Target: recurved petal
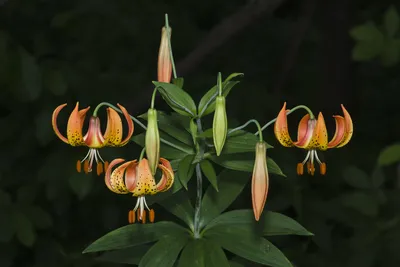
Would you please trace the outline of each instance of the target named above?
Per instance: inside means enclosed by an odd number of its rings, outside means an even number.
[[[258,142],[256,146],[256,155],[252,178],[252,202],[254,215],[257,222],[261,215],[265,205],[268,193],[269,183],[269,177],[267,168],[266,157],[266,148],[265,143]]]
[[[106,130],[104,136],[104,141],[106,146],[117,146],[121,143],[122,137],[122,132],[123,130],[122,125],[122,121],[119,115],[115,110],[111,108],[107,108],[107,125]]]
[[[79,110],[79,102],[77,102],[76,105],[69,118],[67,128],[67,137],[70,145],[75,146],[79,146],[86,145],[83,139],[82,133],[82,129],[86,114],[90,107],[84,108],[86,109]]]
[[[345,121],[343,117],[338,115],[334,115],[336,127],[334,136],[328,144],[328,148],[333,148],[338,146],[338,145],[343,139],[345,132]]]
[[[301,120],[298,127],[298,140],[293,144],[297,147],[302,148],[307,148],[313,136],[313,134],[317,121],[313,119],[314,120],[310,120],[310,115],[306,114]]]
[[[342,147],[348,143],[351,139],[353,134],[353,123],[350,115],[347,111],[343,105],[341,105],[343,111],[344,117],[344,119],[345,129],[343,138],[339,145],[335,146],[338,148]]]
[[[62,141],[68,144],[69,144],[68,139],[60,133],[60,132],[57,125],[57,119],[59,112],[68,104],[61,104],[63,105],[59,105],[54,111],[52,115],[52,126],[55,133]]]
[[[113,192],[119,194],[124,194],[129,193],[124,183],[124,177],[125,171],[128,166],[131,162],[126,162],[118,167],[113,171],[112,170],[113,167],[118,164],[123,162],[125,160],[123,159],[114,159],[109,165],[106,172],[105,177],[105,182],[108,188]]]
[[[136,186],[137,172],[137,167],[138,165],[137,160],[132,160],[134,161],[130,161],[130,163],[128,167],[126,168],[125,177],[125,185],[127,189],[129,192],[133,192]]]
[[[163,158],[160,158],[160,160],[161,164],[159,164],[159,168],[162,170],[162,174],[163,173],[161,178],[157,185],[157,191],[159,192],[163,192],[168,190],[172,187],[174,180],[174,173],[171,165],[169,161]]]
[[[329,147],[327,147],[328,142],[327,131],[325,123],[324,118],[321,112],[320,112],[317,120],[311,141],[307,149],[312,149],[325,150]]]
[[[129,114],[127,111],[122,105],[118,104],[117,105],[121,110],[127,122],[128,128],[128,133],[124,140],[123,139],[119,145],[119,146],[123,146],[129,142],[133,134],[134,130],[134,125],[132,119],[131,119]]]
[[[290,137],[288,130],[287,122],[286,107],[286,102],[285,102],[282,108],[277,117],[277,119],[274,125],[274,132],[277,139],[281,145],[287,147],[291,147],[294,145],[293,142]]]
[[[137,172],[136,176],[137,176],[134,189],[132,190],[133,196],[137,197],[148,194],[152,195],[157,193],[157,189],[155,180],[151,172],[147,159],[143,159],[141,160],[140,160],[137,168]]]

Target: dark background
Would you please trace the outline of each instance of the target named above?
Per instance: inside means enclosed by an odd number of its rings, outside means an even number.
[[[295,173],[296,163],[302,161],[305,152],[295,149],[283,148],[276,142],[271,128],[266,131],[265,139],[276,148],[268,152],[285,172],[287,178],[273,176],[266,209],[282,212],[293,217],[316,235],[312,239],[278,238],[274,241],[296,265],[301,267],[358,266],[400,266],[400,217],[398,213],[400,202],[400,178],[393,163],[400,159],[400,149],[396,146],[379,157],[383,149],[399,141],[400,131],[398,101],[400,86],[400,67],[398,63],[400,50],[399,19],[392,4],[398,1],[348,0],[250,0],[179,1],[124,0],[108,1],[100,0],[60,1],[38,0],[2,0],[0,8],[0,154],[0,266],[86,266],[114,266],[110,264],[98,262],[80,252],[96,238],[127,223],[126,212],[135,202],[128,196],[113,195],[105,186],[102,177],[75,173],[75,162],[86,154],[86,148],[73,148],[59,141],[50,127],[51,112],[60,104],[69,103],[60,116],[60,125],[64,125],[76,101],[94,107],[101,101],[123,104],[133,116],[147,112],[152,90],[151,81],[156,79],[157,55],[164,13],[168,13],[173,30],[172,41],[178,74],[186,79],[184,88],[197,100],[215,84],[217,72],[221,71],[224,77],[233,72],[243,72],[245,76],[229,95],[227,106],[230,120],[241,124],[253,117],[264,123],[276,116],[285,100],[289,107],[306,104],[315,112],[323,111],[331,138],[334,132],[333,114],[341,114],[340,104],[344,104],[354,120],[354,137],[346,147],[321,153],[327,164],[328,174],[298,177]],[[120,149],[103,149],[101,155],[109,160],[123,156],[133,159],[140,153],[140,148],[133,144]],[[289,125],[294,137],[298,119],[305,114],[301,112],[289,116]],[[234,205],[251,208],[248,190]],[[170,110],[158,96],[157,109]]]

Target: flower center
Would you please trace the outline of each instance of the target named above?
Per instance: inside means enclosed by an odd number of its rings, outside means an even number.
[[[139,196],[137,199],[136,205],[135,205],[134,209],[129,211],[128,216],[128,220],[131,225],[136,222],[136,216],[139,222],[140,220],[143,224],[146,223],[146,208],[149,213],[149,220],[152,224],[154,221],[155,215],[154,210],[149,208],[147,204],[144,196]]]
[[[91,147],[85,157],[81,160],[77,160],[76,168],[78,172],[81,172],[82,166],[82,162],[83,164],[83,169],[86,174],[90,172],[92,172],[92,167],[95,160],[97,167],[97,175],[99,175],[108,168],[108,162],[103,160],[99,153],[98,149],[92,148]],[[104,163],[104,167],[103,169],[103,165]]]
[[[315,160],[316,160],[319,165],[320,172],[321,176],[326,174],[326,163],[322,162],[319,158],[316,149],[313,149],[309,150],[303,162],[297,164],[297,174],[299,175],[303,175],[304,171],[304,166],[306,163],[307,173],[314,175],[315,171],[314,159]]]

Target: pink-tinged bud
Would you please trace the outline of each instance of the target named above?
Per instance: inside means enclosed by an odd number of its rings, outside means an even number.
[[[255,219],[257,221],[259,220],[264,208],[268,194],[269,180],[267,165],[266,154],[266,143],[262,142],[258,142],[256,145],[256,154],[254,167],[253,171],[252,182],[252,202]]]
[[[158,81],[161,82],[170,83],[171,79],[172,71],[172,67],[170,55],[170,50],[169,43],[168,39],[172,32],[172,30],[169,26],[169,35],[166,27],[163,27],[162,30],[161,41],[159,50],[158,61]]]

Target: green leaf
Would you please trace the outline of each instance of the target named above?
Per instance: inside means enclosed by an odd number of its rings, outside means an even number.
[[[34,57],[29,54],[26,50],[21,47],[19,49],[21,69],[22,80],[21,95],[22,100],[33,101],[37,99],[40,95],[42,90],[42,80],[41,76],[40,69]]]
[[[354,61],[358,61],[362,62],[369,61],[380,55],[382,51],[384,46],[382,41],[382,44],[372,44],[369,42],[361,41],[355,45],[352,51],[352,58]]]
[[[188,190],[187,185],[187,184],[193,175],[194,171],[194,166],[192,163],[194,159],[195,156],[193,155],[188,155],[180,161],[178,168],[178,175],[181,182],[185,189]]]
[[[343,173],[344,180],[345,180],[347,184],[356,188],[364,189],[368,189],[372,187],[371,181],[370,180],[368,176],[365,172],[354,166],[349,166],[348,168],[347,166]]]
[[[395,65],[399,62],[400,56],[400,42],[399,40],[389,39],[390,40],[386,40],[384,47],[381,54],[381,62],[384,67],[391,67]]]
[[[254,165],[254,154],[247,154],[243,153],[241,154],[234,154],[222,155],[218,157],[214,155],[210,157],[212,161],[226,168],[239,171],[252,172]],[[267,159],[268,171],[270,173],[276,174],[278,175],[285,176],[279,167],[272,159],[268,157]]]
[[[184,82],[184,78],[180,77],[172,79],[172,83],[178,87],[182,89],[183,89]]]
[[[340,200],[343,206],[348,207],[354,209],[363,214],[372,217],[374,217],[378,215],[379,207],[377,199],[372,195],[362,192],[355,192],[351,193],[345,194],[340,197]]]
[[[28,247],[32,247],[35,242],[36,238],[36,234],[32,223],[26,215],[17,210],[15,210],[12,214],[12,219],[16,235],[19,241],[24,245]]]
[[[213,166],[212,163],[207,160],[204,160],[200,162],[200,166],[202,171],[209,181],[216,191],[218,192],[217,176]]]
[[[229,134],[222,151],[222,154],[231,154],[249,152],[254,152],[255,150],[256,144],[259,140],[259,138],[255,135],[251,133],[244,131],[240,130],[230,134]],[[271,145],[267,144],[267,148],[273,148]]]
[[[250,179],[247,173],[234,171],[230,170],[223,170],[219,175],[219,192],[217,192],[210,185],[203,197],[201,209],[200,228],[204,227],[207,224],[213,219],[215,218],[222,212],[229,207],[242,191],[246,184]]]
[[[216,218],[207,225],[204,231],[218,231],[212,228],[225,227],[229,225],[245,227],[246,224],[249,230],[254,229],[254,230],[258,229],[262,234],[266,236],[285,235],[291,235],[312,236],[313,234],[306,229],[296,221],[289,217],[279,213],[268,211],[264,211],[261,216],[259,222],[255,222],[253,211],[251,210],[235,210],[224,213]]]
[[[157,194],[153,195],[146,196],[146,201],[148,205],[150,205],[154,203],[158,203],[178,192],[178,191],[182,189],[182,185],[179,180],[177,173],[175,173],[175,179],[172,188],[165,192],[161,192]]]
[[[188,153],[186,152],[190,152],[190,154],[194,154],[194,152],[192,148],[187,146],[182,143],[180,143],[177,145],[188,151],[185,151],[179,150],[168,145],[167,145],[161,141],[160,146],[160,156],[171,160],[176,159],[181,159],[188,155]],[[143,147],[145,143],[145,132],[140,134],[132,137],[131,140]],[[160,134],[161,139],[167,137],[161,133]],[[171,140],[166,140],[169,141]],[[172,142],[175,143],[177,142]]]
[[[246,267],[246,266],[240,263],[233,261],[229,261],[230,267]]]
[[[382,151],[381,152],[378,158],[378,165],[381,166],[391,165],[392,164],[400,161],[400,144],[395,144],[388,147],[387,147]]]
[[[108,233],[95,241],[83,251],[83,253],[96,252],[101,251],[121,249],[144,244],[156,241],[163,237],[176,236],[186,236],[187,232],[186,229],[172,222],[163,221],[152,224],[131,224],[117,229]]]
[[[371,177],[372,179],[372,183],[373,187],[378,188],[385,182],[385,177],[383,172],[381,168],[375,168],[373,172]]]
[[[187,244],[183,250],[179,260],[178,267],[188,267],[186,266],[195,267],[204,267],[211,266],[226,267],[230,267],[229,263],[224,252],[221,247],[212,242],[208,240],[202,239],[193,239]]]
[[[46,229],[52,226],[53,224],[52,218],[50,214],[42,208],[38,206],[32,206],[28,208],[26,208],[25,212],[36,228],[41,229]]]
[[[384,26],[387,33],[389,37],[393,37],[398,31],[399,27],[399,15],[395,7],[396,6],[391,5],[387,10],[384,15]]]
[[[141,245],[143,246],[136,246],[109,252],[105,252],[104,254],[99,257],[96,258],[97,260],[116,263],[127,264],[133,264],[138,265],[141,259],[150,248],[152,246],[145,245]]]
[[[179,128],[180,126],[176,120],[164,112],[160,111],[157,111],[157,116],[159,129],[162,131],[161,133],[160,134],[161,138],[166,138],[168,141],[172,139],[168,138],[171,137],[189,146],[192,146],[193,144],[192,138],[190,134],[186,131],[182,130]],[[138,117],[147,120],[147,112],[143,114]],[[166,135],[162,133],[163,132],[169,135],[166,137],[165,136]],[[190,149],[190,147],[187,148]]]
[[[189,227],[193,232],[194,226],[193,218],[194,216],[194,210],[189,198],[188,197],[186,192],[184,191],[180,191],[169,198],[160,203],[159,204],[165,208],[165,209],[179,218],[185,222]]]
[[[173,84],[153,81],[154,85],[159,88],[159,91],[164,99],[170,107],[178,113],[185,116],[194,117],[196,116],[196,106],[193,100],[188,93],[183,90],[177,86]]]
[[[213,128],[210,128],[203,131],[203,132],[197,135],[198,138],[212,138],[213,136]]]
[[[217,87],[216,85],[210,89],[202,98],[200,101],[198,109],[200,117],[204,116],[211,113],[215,110],[215,100],[218,93],[217,91]],[[226,97],[229,93],[233,87],[235,85],[240,82],[236,81],[232,81],[230,80],[238,76],[243,76],[243,73],[232,73],[231,75],[226,78],[222,84],[222,95]]]
[[[224,227],[218,227],[218,231],[207,231],[204,233],[204,237],[213,241],[220,245],[225,249],[235,254],[251,261],[270,266],[279,267],[292,267],[292,265],[282,252],[266,239],[255,235],[253,229],[249,228],[245,225],[237,226],[228,225]]]
[[[150,248],[146,254],[144,255],[139,264],[139,267],[150,267],[159,266],[168,267],[172,267],[176,261],[179,254],[182,249],[188,241],[189,237],[188,235],[181,235],[179,236],[172,236],[167,238],[163,238]]]
[[[191,121],[190,119],[190,130],[192,137],[193,143],[196,144],[197,135],[198,131],[198,127],[196,122],[193,118]]]

